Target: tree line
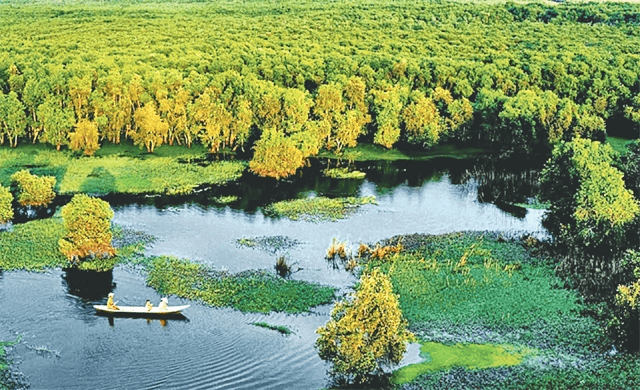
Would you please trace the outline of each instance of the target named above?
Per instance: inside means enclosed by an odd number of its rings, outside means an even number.
[[[240,149],[254,152],[250,168],[263,176],[283,177],[292,173],[322,148],[339,151],[368,141],[390,148],[400,145],[428,148],[444,140],[495,149],[506,154],[549,152],[554,144],[577,136],[602,140],[608,127],[636,129],[640,120],[640,54],[637,23],[640,7],[632,4],[564,5],[433,2],[286,2],[151,4],[122,1],[107,5],[91,3],[65,6],[0,6],[0,142],[16,147],[20,143],[44,143],[92,154],[105,142],[118,143],[128,139],[150,152],[163,145],[201,143],[212,153]]]

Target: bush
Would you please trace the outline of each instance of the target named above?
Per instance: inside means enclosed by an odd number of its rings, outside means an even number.
[[[383,367],[400,362],[406,350],[406,344],[414,339],[413,334],[407,330],[407,322],[403,318],[398,301],[398,297],[394,294],[390,278],[376,269],[362,276],[353,299],[336,303],[331,314],[331,320],[316,331],[320,335],[316,344],[320,357],[333,363],[332,374],[343,381],[365,382],[382,373]]]
[[[66,235],[59,242],[60,251],[70,260],[76,261],[90,257],[99,257],[104,258],[113,256],[115,251],[111,244],[112,239],[111,220],[114,214],[108,203],[102,200],[82,194],[74,196],[70,203],[63,207],[62,213]]]
[[[22,170],[15,173],[11,176],[12,182],[16,183],[19,191],[18,200],[19,204],[23,206],[45,206],[52,202],[55,197],[54,187],[56,183],[56,178],[51,176],[39,176],[33,175],[27,170]]]
[[[13,196],[9,190],[1,185],[0,186],[0,224],[6,223],[13,219],[14,213],[12,207]]]

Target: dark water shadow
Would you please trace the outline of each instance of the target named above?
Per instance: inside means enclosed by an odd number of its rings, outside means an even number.
[[[75,268],[63,268],[64,273],[62,274],[63,284],[67,287],[68,293],[87,301],[94,301],[103,300],[115,288],[116,284],[113,280],[113,271],[100,272],[94,271],[86,271]]]

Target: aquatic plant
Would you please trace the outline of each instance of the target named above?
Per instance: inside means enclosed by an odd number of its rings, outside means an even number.
[[[338,242],[336,238],[333,238],[331,244],[327,250],[326,259],[333,260],[337,257],[343,261],[346,261],[349,256],[346,246],[346,241],[342,242]]]
[[[284,335],[287,336],[291,335],[293,333],[291,329],[285,326],[281,325],[278,326],[269,324],[270,323],[262,322],[253,322],[252,325],[279,332]]]
[[[30,221],[26,223],[15,225],[12,231],[0,233],[0,270],[7,270],[22,269],[30,271],[41,271],[47,268],[65,267],[69,261],[59,252],[58,242],[64,235],[64,228],[61,219],[57,218]]]
[[[299,240],[293,239],[289,237],[277,235],[279,236],[276,236],[244,237],[236,240],[236,245],[243,247],[258,249],[274,255],[280,252],[293,248],[302,244]]]
[[[286,278],[290,276],[292,272],[292,266],[287,260],[285,256],[280,256],[277,260],[275,265],[274,267],[278,275],[283,278]]]
[[[238,196],[234,195],[231,195],[227,196],[222,196],[213,198],[213,199],[216,203],[225,204],[229,204],[234,202],[238,200],[239,198]]]
[[[324,175],[328,177],[339,179],[364,179],[367,175],[363,172],[355,170],[351,171],[347,168],[330,168],[332,169],[327,169],[323,171]]]
[[[352,214],[361,206],[369,204],[377,204],[376,200],[374,196],[359,197],[335,198],[318,197],[281,201],[270,205],[265,208],[265,212],[267,215],[287,217],[292,220],[303,220],[311,222],[334,221],[348,217]]]
[[[527,353],[534,352],[528,349],[517,349],[510,345],[468,344],[445,345],[440,343],[430,342],[423,342],[420,348],[420,355],[425,361],[416,364],[412,364],[395,371],[392,376],[391,383],[402,384],[410,382],[425,372],[449,369],[456,366],[464,367],[468,369],[477,369],[504,366],[512,366],[520,364]]]
[[[302,281],[286,280],[264,271],[251,271],[235,274],[214,271],[204,265],[185,260],[165,256],[152,259],[148,268],[147,284],[165,295],[174,295],[203,302],[214,307],[232,307],[244,312],[256,312],[267,313],[273,311],[280,311],[290,313],[299,313],[308,311],[312,307],[330,302],[334,299],[335,288]]]

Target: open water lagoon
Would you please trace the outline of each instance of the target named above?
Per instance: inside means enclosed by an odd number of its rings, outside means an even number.
[[[508,235],[526,234],[546,235],[541,223],[543,211],[530,209],[508,213],[491,202],[521,203],[536,194],[536,176],[529,169],[496,167],[488,162],[453,160],[436,160],[427,162],[358,163],[356,167],[368,174],[365,180],[328,179],[321,174],[322,162],[317,161],[294,179],[281,182],[260,179],[247,174],[237,183],[184,198],[110,199],[115,212],[114,223],[156,236],[158,240],[148,248],[147,254],[166,254],[207,263],[216,269],[234,272],[252,269],[272,269],[278,256],[285,255],[295,264],[292,278],[336,286],[341,294],[356,281],[348,272],[333,269],[323,257],[332,239],[345,240],[355,249],[360,242],[370,243],[399,234],[422,233],[438,234],[463,230],[501,231]],[[330,305],[317,307],[307,314],[246,314],[227,308],[211,308],[192,301],[170,297],[170,304],[190,304],[184,318],[165,321],[97,316],[92,305],[105,303],[108,292],[114,292],[121,305],[142,305],[147,298],[156,304],[161,296],[146,285],[143,273],[126,267],[117,267],[113,272],[88,280],[71,272],[53,270],[45,273],[7,272],[0,274],[0,340],[10,340],[22,334],[22,340],[11,354],[19,361],[15,368],[24,374],[33,389],[115,389],[119,388],[318,389],[327,385],[326,366],[314,350],[315,330],[329,319]],[[265,215],[262,208],[273,201],[311,196],[363,196],[376,195],[378,205],[365,205],[346,220],[317,222],[297,221]],[[240,238],[258,239],[276,236],[285,237],[283,247],[249,247],[237,243]],[[251,324],[260,321],[289,327],[294,332],[290,337]],[[218,204],[212,199],[222,195],[237,195],[239,199],[229,205]]]

